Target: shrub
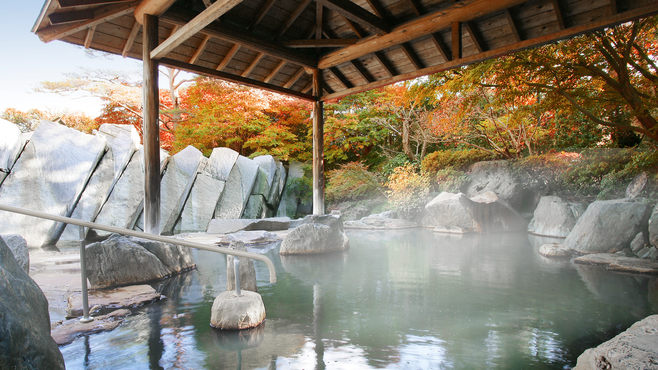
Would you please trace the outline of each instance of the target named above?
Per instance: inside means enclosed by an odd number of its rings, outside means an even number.
[[[328,176],[328,183],[326,189],[326,197],[329,202],[337,202],[370,198],[385,195],[382,186],[382,181],[379,175],[368,171],[367,167],[363,164],[359,162],[353,162],[342,165],[339,169],[329,171]]]
[[[424,158],[421,165],[422,170],[430,174],[430,176],[434,176],[441,170],[447,169],[462,170],[474,163],[483,161],[499,159],[499,156],[479,149],[464,149],[460,150],[448,150],[438,151],[431,153]]]
[[[389,201],[401,217],[406,218],[412,218],[421,212],[424,206],[428,201],[430,186],[430,176],[424,171],[418,171],[418,167],[412,164],[409,164],[395,168],[391,175],[387,184]]]

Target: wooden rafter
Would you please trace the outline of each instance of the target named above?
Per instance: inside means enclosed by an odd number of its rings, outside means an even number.
[[[159,60],[160,65],[162,65],[194,73],[196,73],[211,77],[219,78],[225,80],[245,85],[296,97],[306,100],[313,101],[315,100],[313,96],[285,88],[242,77],[208,68],[202,67],[197,65],[193,65],[179,61],[165,58]]]
[[[263,7],[262,7],[254,20],[248,28],[248,29],[252,29],[258,25],[269,11],[270,9],[274,4],[275,0],[267,0],[267,1]]]
[[[348,19],[344,16],[339,14],[339,15],[341,18],[347,25],[358,38],[362,38],[366,35],[356,27],[353,22]]]
[[[133,0],[58,0],[59,6],[64,9],[66,8],[73,7],[81,6],[98,5],[127,2],[132,1]]]
[[[166,55],[188,39],[196,34],[208,25],[220,17],[243,0],[218,0],[191,20],[181,27],[151,52],[151,58],[156,59],[160,59]]]
[[[557,20],[560,30],[565,29],[565,25],[561,9],[558,0],[551,0]]]
[[[284,25],[278,34],[279,37],[284,34],[297,19],[310,3],[312,1],[310,0],[303,0],[293,12],[289,18],[286,21]]]
[[[135,20],[135,21],[130,34],[123,48],[122,53],[122,57],[126,57],[133,45],[137,35],[141,27],[141,24]]]
[[[524,2],[523,0],[499,0],[494,2],[490,0],[463,0],[450,7],[426,14],[396,27],[388,34],[369,37],[356,44],[328,54],[320,59],[318,67],[322,69],[338,65],[350,60],[396,45],[445,29],[455,22],[461,22],[473,20],[479,15],[503,10]]]
[[[375,80],[374,79],[368,70],[364,67],[360,61],[356,60],[348,62],[354,67],[354,68],[359,75],[365,82],[366,84],[371,82]]]
[[[55,25],[46,27],[36,32],[36,33],[43,42],[48,42],[62,38],[76,33],[97,25],[122,16],[131,12],[135,9],[138,3],[137,1],[132,1],[134,2],[109,5],[97,8],[94,11],[94,15],[93,19],[70,25]]]
[[[395,76],[397,73],[394,67],[388,60],[385,55],[381,52],[377,52],[373,53],[374,57],[382,67],[388,74],[391,77]]]
[[[452,60],[456,60],[462,58],[462,39],[461,26],[460,22],[453,22],[451,26],[452,51]]]
[[[318,63],[315,58],[296,50],[291,49],[271,41],[265,40],[243,31],[224,22],[221,26],[214,22],[205,27],[200,33],[207,35],[235,44],[239,44],[253,50],[263,52],[268,55],[271,55],[305,67],[316,68]],[[168,11],[160,18],[166,21],[175,24],[185,24],[195,17],[186,10],[177,9],[176,11]]]
[[[384,9],[379,2],[379,0],[366,0],[367,2],[370,6],[374,14],[379,17],[383,19],[386,19]]]
[[[307,48],[330,47],[343,47],[356,44],[358,41],[358,39],[305,39],[303,40],[292,40],[282,43],[283,45],[294,48]]]
[[[617,6],[617,1],[615,0],[609,0],[609,14],[611,15],[615,15],[618,13]]]
[[[416,16],[420,16],[422,14],[418,5],[414,0],[405,0],[408,5]]]
[[[73,11],[54,13],[49,16],[50,21],[52,25],[64,24],[78,22],[93,19],[94,17],[94,13],[93,9],[87,9],[85,10]]]
[[[338,13],[368,29],[374,33],[381,35],[389,33],[389,25],[381,18],[366,10],[349,0],[316,0],[316,3],[320,4]]]
[[[435,33],[436,34],[432,34],[431,39],[437,49],[446,62],[452,59],[451,54],[450,52],[439,35]]]
[[[96,30],[96,26],[93,26],[87,30],[87,34],[85,38],[84,45],[85,49],[89,49],[94,35]]]
[[[297,73],[290,78],[284,85],[283,88],[288,89],[292,87],[299,79],[305,72],[305,70],[302,66],[297,72]]]
[[[337,67],[332,67],[328,69],[328,70],[339,82],[343,87],[344,89],[348,89],[353,87],[353,85]]]
[[[314,33],[317,40],[321,39],[322,37],[323,22],[324,14],[323,10],[324,8],[321,3],[317,2],[316,3],[316,20]]]
[[[310,81],[301,91],[302,93],[307,94],[312,90],[313,86],[313,81]]]
[[[200,44],[197,48],[195,52],[190,59],[188,63],[191,64],[195,64],[196,62],[204,51],[207,45],[211,38],[211,36],[207,35],[206,35]]]
[[[516,42],[518,42],[522,41],[522,39],[515,22],[513,17],[509,9],[506,9],[505,12],[504,12],[509,25]]]
[[[419,58],[416,53],[413,49],[410,44],[406,43],[404,43],[400,45],[402,50],[409,61],[411,62],[415,69],[420,69],[424,68],[424,66],[422,62]]]
[[[285,60],[281,60],[277,65],[270,73],[265,79],[263,82],[268,83],[275,77],[286,64],[286,62]]]
[[[481,53],[485,50],[478,36],[473,28],[472,24],[469,22],[464,22],[464,27],[474,45],[479,53]]]
[[[237,52],[239,50],[240,46],[239,44],[234,44],[232,48],[230,49],[216,68],[217,71],[222,71],[228,64],[232,59]]]
[[[265,55],[264,53],[260,52],[259,52],[254,59],[241,75],[243,77],[248,77],[249,75],[254,69],[262,59]]]

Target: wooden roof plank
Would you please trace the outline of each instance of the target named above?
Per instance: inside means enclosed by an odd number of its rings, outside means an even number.
[[[354,60],[349,62],[354,68],[359,76],[364,80],[366,84],[371,82],[374,81],[373,77],[370,73],[363,65],[359,60]]]
[[[133,11],[136,7],[138,3],[137,1],[132,1],[134,2],[103,6],[95,9],[94,12],[94,18],[92,19],[71,25],[55,25],[47,27],[37,31],[36,33],[43,42],[48,42],[62,38],[84,30],[107,21],[114,18],[120,17]]]
[[[522,38],[519,32],[513,17],[509,9],[505,9],[505,16],[508,22],[509,26],[516,41],[517,42],[523,41],[522,40]]]
[[[292,25],[311,2],[311,0],[303,0],[286,21],[284,25],[278,34],[279,37],[285,33]]]
[[[381,4],[378,0],[366,0],[368,4],[369,4],[375,15],[383,19],[386,19],[385,11]]]
[[[416,69],[420,69],[424,68],[424,66],[422,62],[419,58],[418,56],[411,46],[407,43],[402,43],[401,48],[404,53],[409,60],[415,68]]]
[[[366,10],[349,0],[317,0],[315,1],[355,22],[377,34],[383,35],[388,33],[390,28],[388,24],[381,18]]]
[[[248,77],[249,75],[254,69],[265,55],[264,53],[260,52],[259,52],[254,59],[241,75],[243,77]]]
[[[115,3],[119,3],[132,1],[134,0],[58,0],[59,6],[63,9],[71,7],[85,6],[94,5],[99,5]]]
[[[315,38],[318,40],[322,38],[323,22],[323,16],[324,16],[322,3],[316,2],[316,20],[315,29],[314,34],[315,32]]]
[[[464,22],[464,27],[472,41],[474,45],[479,53],[482,53],[485,49],[482,44],[474,29],[473,30],[473,25],[469,22]]]
[[[349,60],[397,45],[441,30],[448,27],[454,22],[462,22],[472,20],[483,14],[500,11],[524,2],[523,0],[500,0],[495,2],[488,0],[463,0],[447,8],[432,12],[396,27],[388,34],[369,37],[356,44],[331,53],[321,58],[318,67],[322,69],[341,64]]]
[[[452,59],[451,53],[445,45],[445,44],[441,38],[441,36],[435,33],[431,35],[431,39],[435,46],[439,52],[439,54],[443,57],[445,61],[448,61]]]
[[[373,53],[374,57],[378,62],[386,73],[391,77],[395,76],[397,74],[395,69],[388,60],[385,55],[381,52],[377,52]]]
[[[358,41],[358,39],[305,39],[303,40],[292,40],[282,43],[283,45],[294,48],[306,48],[329,47],[343,47],[356,44]]]
[[[275,0],[267,0],[267,1],[263,7],[262,7],[254,20],[248,28],[248,29],[252,29],[258,25],[263,19],[267,13],[274,4]]]
[[[204,51],[207,45],[211,38],[211,36],[207,35],[206,35],[199,46],[197,48],[195,52],[190,59],[188,63],[191,64],[195,64],[196,62]]]
[[[553,6],[554,12],[558,22],[560,29],[565,29],[565,24],[560,6],[558,0],[551,0],[551,2]]]
[[[49,18],[52,25],[55,25],[71,23],[88,20],[94,18],[94,9],[86,9],[84,10],[74,11],[62,12],[50,14],[48,18]]]
[[[287,95],[296,97],[302,99],[311,101],[315,100],[313,96],[296,91],[287,88],[283,88],[273,85],[223,72],[190,64],[167,58],[163,58],[158,61],[162,65],[187,71],[221,79],[241,84]]]
[[[362,38],[365,36],[351,21],[341,14],[339,14],[342,19],[351,30],[358,38]]]
[[[220,17],[238,4],[244,0],[218,0],[184,25],[163,42],[158,45],[150,54],[152,59],[159,59],[165,56],[174,49],[188,39],[196,34],[208,25]]]
[[[354,86],[345,76],[337,67],[332,67],[328,69],[329,71],[337,80],[342,85],[344,89],[348,89],[353,87]]]
[[[277,65],[266,77],[263,82],[268,83],[278,74],[281,69],[285,66],[286,62],[285,60],[281,60]]]
[[[240,46],[239,44],[234,44],[232,48],[230,49],[216,68],[217,71],[222,71],[228,64],[237,52],[239,50]]]
[[[305,71],[305,70],[303,67],[299,69],[297,73],[293,76],[284,84],[283,88],[288,89],[297,82],[302,75]]]
[[[121,55],[125,58],[132,47],[136,38],[137,35],[141,27],[141,24],[135,20],[135,21],[130,34],[123,48]]]

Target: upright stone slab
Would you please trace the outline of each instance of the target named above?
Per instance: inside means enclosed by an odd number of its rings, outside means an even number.
[[[63,216],[70,216],[84,188],[105,150],[106,146],[105,140],[66,127],[49,121],[42,121],[11,172],[0,189],[0,198],[5,205],[20,207]],[[6,212],[0,212],[0,233],[13,233],[23,235],[29,246],[36,247],[54,244],[58,236],[55,222]]]
[[[558,237],[564,237],[568,236],[577,221],[587,208],[587,204],[583,202],[568,202],[556,196],[543,196],[540,200],[533,217],[528,227],[528,232],[539,235]]]
[[[2,183],[13,167],[17,159],[24,147],[26,143],[25,137],[21,133],[20,129],[13,123],[3,119],[0,119],[0,185]]]
[[[285,185],[282,190],[280,202],[279,200],[276,216],[279,217],[287,217],[294,218],[297,213],[297,209],[299,201],[299,190],[297,184],[304,175],[304,163],[294,161],[289,164],[287,176],[285,181]]]
[[[214,214],[224,190],[232,169],[239,156],[238,153],[228,148],[214,148],[203,169],[196,179],[179,220],[174,228],[174,233],[191,232],[205,232]]]
[[[94,220],[103,205],[109,196],[113,185],[115,185],[126,167],[138,144],[129,130],[117,130],[116,136],[111,136],[99,131],[97,135],[105,138],[108,142],[108,149],[95,170],[78,203],[71,217],[79,220],[90,221]],[[67,225],[58,241],[63,242],[72,242],[80,239],[79,231],[79,227],[75,225]],[[128,126],[137,134],[132,125],[122,125]]]
[[[254,162],[259,165],[260,169],[266,173],[266,181],[268,185],[268,189],[272,186],[274,182],[274,178],[277,170],[277,161],[270,155],[264,155],[253,158]]]
[[[232,219],[241,217],[250,195],[258,173],[259,166],[253,161],[243,156],[239,156],[230,172],[224,191],[215,211],[215,218],[227,218]]]
[[[0,237],[0,293],[0,369],[51,369],[56,370],[65,368],[63,358],[55,342],[50,335],[50,318],[48,308],[48,301],[38,286],[18,264],[9,248]]]
[[[263,195],[257,194],[259,195],[251,195],[247,203],[243,212],[242,217],[246,219],[255,219],[266,218],[271,216],[270,212]]]
[[[278,209],[279,204],[281,200],[287,177],[285,166],[279,161],[277,161],[277,169],[274,178],[273,183],[270,188],[270,192],[266,198],[266,202],[270,208],[275,210]]]

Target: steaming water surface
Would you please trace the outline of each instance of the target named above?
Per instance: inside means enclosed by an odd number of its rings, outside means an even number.
[[[601,268],[545,259],[536,252],[544,240],[524,234],[496,234],[455,237],[418,229],[402,231],[348,232],[351,248],[348,252],[321,256],[278,256],[278,247],[264,252],[276,264],[278,282],[270,285],[266,265],[256,261],[259,289],[267,311],[266,323],[255,329],[241,332],[219,331],[209,327],[210,311],[214,299],[226,286],[226,256],[195,250],[197,270],[153,285],[167,297],[160,302],[136,308],[124,323],[114,331],[81,338],[61,348],[68,369],[444,369],[569,369],[585,349],[604,342],[644,317],[658,312],[658,279],[610,272]]]

